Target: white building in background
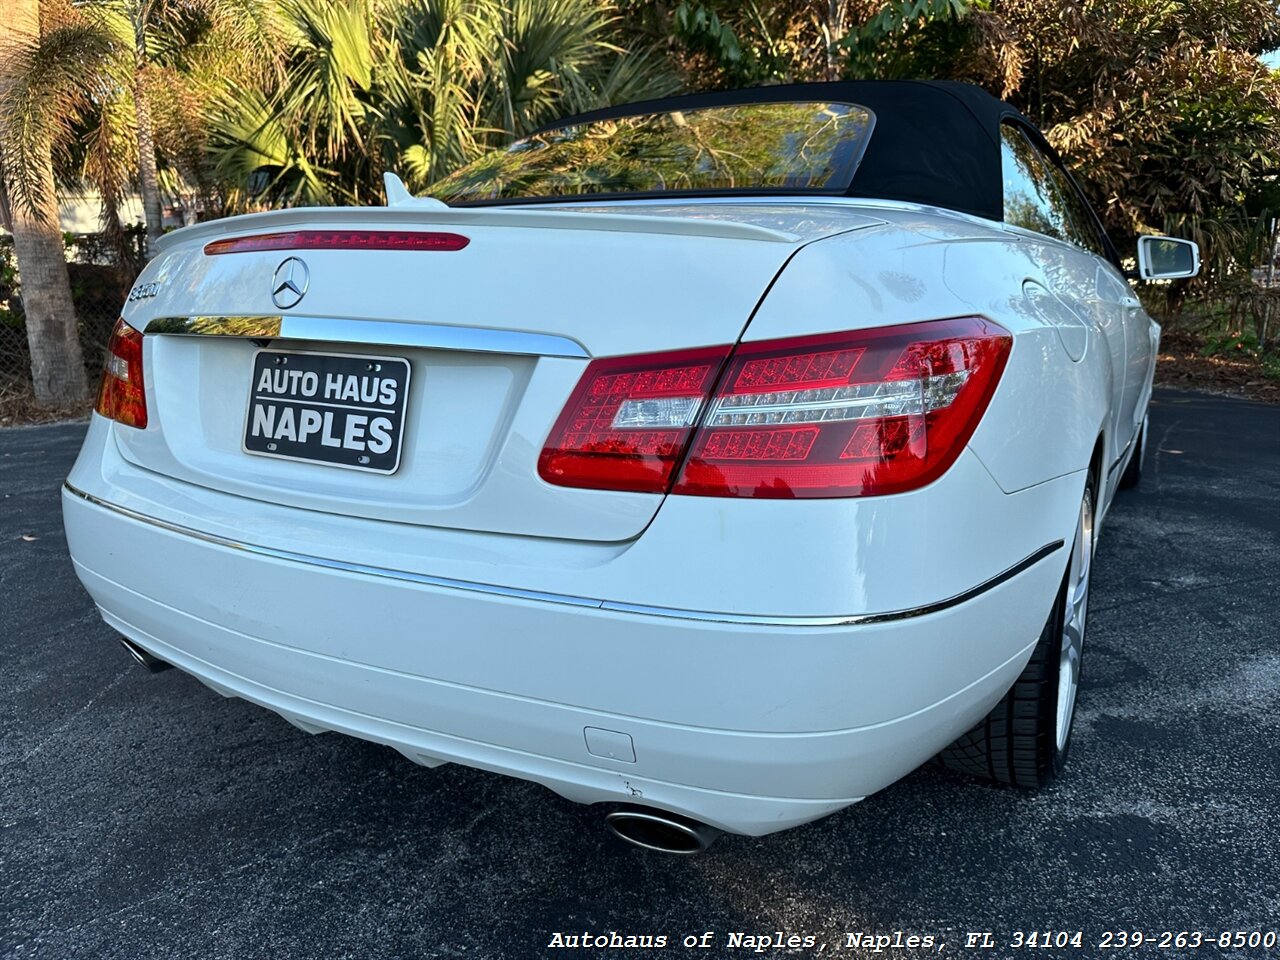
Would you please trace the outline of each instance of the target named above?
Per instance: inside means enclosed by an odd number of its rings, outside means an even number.
[[[95,233],[101,230],[102,200],[97,192],[59,196],[59,218],[61,230],[66,233],[81,234]],[[122,223],[126,226],[143,223],[145,218],[140,196],[132,196],[125,199],[120,211]],[[165,209],[165,225],[180,225],[180,221],[172,215],[172,211]],[[6,236],[10,233],[0,221],[0,236]]]
[[[86,192],[59,196],[59,218],[62,231],[75,234],[89,234],[101,231],[102,198],[98,193]],[[134,195],[126,198],[121,206],[120,219],[125,226],[140,225],[146,221],[140,196]],[[164,215],[163,222],[165,228],[176,228],[184,225],[181,210],[167,204],[163,211]],[[7,235],[8,231],[0,223],[0,235]]]
[[[80,234],[98,232],[101,228],[101,217],[102,203],[100,194],[92,192],[60,196],[59,209],[61,227],[64,232]],[[120,220],[126,226],[145,223],[145,217],[141,196],[131,195],[121,203]],[[163,227],[175,228],[185,225],[181,208],[166,203],[163,208]]]
[[[84,193],[59,197],[59,216],[61,228],[64,232],[80,234],[98,232],[101,228],[101,213],[102,205],[101,196],[96,193]],[[132,196],[125,199],[121,206],[120,215],[121,222],[126,225],[145,222],[143,208],[140,196]]]

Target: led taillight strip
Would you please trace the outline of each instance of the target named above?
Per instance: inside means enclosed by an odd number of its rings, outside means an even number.
[[[829,422],[896,416],[918,416],[950,406],[970,375],[968,369],[912,380],[896,380],[855,384],[844,387],[748,394],[731,394],[715,399],[706,421],[706,427],[743,426]]]
[[[297,230],[216,240],[206,244],[203,252],[207,255],[280,250],[390,250],[413,251],[457,251],[467,247],[470,238],[455,233],[441,232],[366,230],[355,231]]]

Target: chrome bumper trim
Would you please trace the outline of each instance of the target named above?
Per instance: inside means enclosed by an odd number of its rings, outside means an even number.
[[[146,324],[143,332],[147,335],[208,336],[225,336],[254,339],[280,339],[419,348],[551,357],[588,358],[589,354],[580,343],[565,337],[527,332],[410,322],[286,315],[263,316],[217,316],[155,317]]]
[[[907,619],[932,614],[966,602],[1006,582],[1054,553],[1064,545],[1063,539],[1046,545],[1004,571],[961,593],[920,607],[879,613],[821,617],[799,617],[716,613],[665,608],[604,601],[600,609],[683,619],[772,626],[841,626],[873,624]]]
[[[970,589],[946,599],[915,608],[880,613],[805,617],[723,613],[631,604],[473,582],[332,559],[280,549],[248,544],[142,514],[128,508],[105,501],[64,482],[64,491],[93,505],[116,513],[129,519],[208,543],[258,556],[308,565],[341,572],[515,599],[532,600],[614,612],[675,619],[761,626],[810,627],[832,627],[889,622],[932,614],[966,602],[1015,577],[1059,550],[1065,544],[1062,539],[1046,545],[1007,569]]]

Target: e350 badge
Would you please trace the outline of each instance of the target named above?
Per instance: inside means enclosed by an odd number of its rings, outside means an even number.
[[[161,284],[158,282],[149,282],[134,286],[127,297],[128,302],[134,302],[154,297],[158,294]]]

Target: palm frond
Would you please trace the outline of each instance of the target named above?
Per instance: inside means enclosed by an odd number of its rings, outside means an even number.
[[[379,195],[381,170],[397,166],[411,187],[419,190],[484,152],[563,114],[611,102],[670,93],[679,82],[655,51],[627,55],[612,42],[616,9],[609,0],[278,0],[283,19],[285,80],[251,84],[258,98],[217,112],[209,149],[218,157],[219,174],[244,178],[254,169],[274,171],[278,186],[269,202],[286,202],[294,195],[282,186],[302,182],[302,157],[316,165],[307,191],[326,190],[334,199],[367,200]]]
[[[251,201],[245,189],[252,175],[261,170],[271,178],[258,199],[269,204],[303,203],[322,204],[332,202],[333,197],[325,184],[325,171],[308,162],[304,152],[278,117],[273,106],[260,91],[231,82],[215,107],[209,149],[215,159],[215,170],[218,177],[233,185],[229,202],[232,209],[242,209]]]
[[[3,68],[5,80],[0,100],[0,142],[11,172],[14,200],[32,209],[47,201],[39,172],[47,160],[41,153],[52,149],[56,159],[67,160],[74,127],[79,118],[92,110],[95,103],[110,98],[119,88],[119,44],[113,36],[94,23],[80,22],[56,28],[31,45],[13,46]]]
[[[364,118],[367,110],[360,95],[370,90],[373,71],[372,13],[364,0],[286,0],[281,4],[296,34],[301,37],[297,56],[291,61],[288,81],[279,96],[280,111],[293,119],[311,150],[328,159],[339,159],[351,151],[359,152],[365,148]]]
[[[561,108],[563,113],[580,113],[608,106],[668,96],[678,92],[682,86],[682,80],[669,65],[665,53],[656,47],[625,52],[606,58],[592,69],[566,74],[564,78],[564,94]]]
[[[608,29],[613,21],[612,8],[602,0],[512,0],[505,7],[501,28],[501,69],[493,76],[496,87],[494,98],[498,112],[489,119],[517,137],[553,118],[567,78],[588,71],[605,52],[618,53],[608,42]]]
[[[184,0],[201,8],[210,19],[212,25],[211,36],[224,56],[229,51],[236,51],[236,62],[250,67],[256,77],[273,77],[278,80],[283,78],[285,26],[281,7],[277,0]]]
[[[79,169],[84,179],[90,183],[101,197],[100,227],[117,256],[117,262],[126,269],[133,269],[133,250],[124,232],[120,215],[137,167],[137,142],[133,134],[133,117],[128,103],[121,97],[102,101],[95,113],[90,117],[82,136],[84,155]]]

